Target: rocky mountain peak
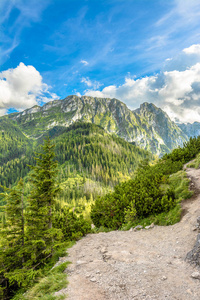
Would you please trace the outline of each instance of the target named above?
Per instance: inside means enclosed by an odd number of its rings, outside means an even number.
[[[86,96],[79,97],[75,95],[71,95],[62,100],[55,100],[47,103],[42,107],[36,106],[23,112],[13,114],[7,116],[19,124],[24,133],[35,138],[40,137],[45,131],[57,126],[66,126],[66,127],[79,120],[86,122],[94,123],[103,127],[107,132],[116,134],[129,142],[134,142],[139,146],[159,156],[186,142],[188,138],[186,134],[173,122],[170,119],[165,112],[151,103],[146,102],[140,105],[140,107],[132,112],[126,105],[126,104],[115,98],[101,98]]]
[[[152,103],[145,102],[140,105],[140,108],[137,109],[133,111],[133,112],[138,114],[144,117],[148,117],[151,113],[152,116],[152,114],[156,116],[156,115],[160,114],[161,115],[165,118],[166,118],[170,120],[169,116],[160,108],[159,108]]]

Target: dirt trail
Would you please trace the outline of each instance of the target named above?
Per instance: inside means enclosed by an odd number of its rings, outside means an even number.
[[[127,300],[131,299],[138,300],[146,299],[151,300],[155,299],[160,300],[168,299],[173,300],[200,300],[200,280],[191,278],[191,274],[197,269],[185,262],[185,255],[192,249],[196,239],[197,231],[192,231],[196,223],[197,216],[200,216],[200,196],[197,192],[190,200],[184,201],[183,206],[185,214],[180,222],[172,226],[164,227],[160,226],[156,226],[152,229],[145,229],[137,232],[131,231],[115,231],[107,233],[90,234],[75,244],[69,251],[68,260],[73,263],[67,269],[69,283],[68,288],[63,291],[66,295],[66,299],[71,300],[119,300]],[[187,174],[191,179],[195,188],[200,190],[200,170],[191,169],[187,169]]]

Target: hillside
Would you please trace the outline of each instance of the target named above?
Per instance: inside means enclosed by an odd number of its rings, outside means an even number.
[[[0,120],[0,159],[1,165],[12,159],[18,158],[26,153],[28,148],[32,145],[32,141],[28,138],[27,138],[16,124],[12,121],[8,119],[3,118],[1,119]]]
[[[13,120],[20,129],[28,136],[33,138],[37,138],[41,136],[50,129],[56,126],[63,126],[67,127],[78,120],[85,122],[91,122],[104,128],[107,132],[115,134],[129,142],[134,142],[139,146],[152,153],[160,156],[171,151],[172,149],[182,145],[188,140],[188,136],[173,122],[170,119],[163,111],[152,104],[144,103],[139,109],[132,111],[122,102],[114,98],[113,99],[105,98],[97,98],[86,96],[80,97],[73,95],[61,100],[56,100],[46,103],[43,107],[35,106],[22,112],[11,114],[3,118],[7,118]]]
[[[0,121],[0,184],[8,187],[9,185],[14,183],[18,179],[25,176],[29,170],[27,164],[33,163],[33,157],[34,141],[28,138],[15,123],[11,119],[2,118]]]
[[[49,134],[56,143],[58,159],[63,159],[63,153],[69,155],[67,163],[60,164],[58,172],[50,170],[47,158],[53,159],[53,155],[50,138],[46,139],[43,150],[31,176],[34,186],[25,179],[25,186],[21,180],[13,189],[7,189],[5,196],[7,201],[6,210],[6,217],[2,214],[1,244],[3,249],[1,257],[1,294],[7,296],[14,296],[16,290],[23,284],[26,289],[30,287],[30,295],[22,288],[14,299],[36,299],[39,292],[42,297],[46,294],[53,297],[53,291],[59,291],[58,286],[51,282],[52,289],[45,292],[41,285],[48,287],[54,276],[52,269],[52,261],[47,265],[47,257],[44,234],[40,229],[41,219],[46,220],[43,226],[46,230],[47,238],[49,237],[49,211],[52,211],[52,233],[58,232],[64,247],[68,244],[69,240],[76,240],[89,233],[94,232],[114,230],[114,240],[112,240],[112,232],[108,234],[110,242],[109,246],[105,241],[105,234],[99,233],[100,243],[92,238],[89,252],[87,248],[87,240],[83,239],[81,250],[74,259],[77,265],[71,269],[72,276],[75,269],[75,277],[79,282],[79,289],[75,288],[74,300],[79,298],[78,291],[87,289],[87,277],[91,283],[100,283],[103,292],[97,288],[96,292],[89,286],[88,293],[84,294],[91,299],[102,296],[108,299],[127,299],[133,292],[132,288],[138,287],[137,296],[144,295],[149,297],[148,292],[144,287],[141,291],[141,284],[150,287],[150,296],[156,299],[165,295],[170,299],[176,289],[172,287],[172,283],[180,270],[185,271],[185,266],[176,270],[175,277],[171,276],[171,269],[163,276],[159,268],[148,267],[149,257],[141,271],[144,259],[137,264],[137,254],[132,255],[132,245],[134,245],[134,253],[147,253],[154,265],[159,264],[153,255],[158,250],[157,257],[170,257],[171,253],[176,253],[174,243],[164,226],[160,236],[159,225],[171,225],[179,222],[181,215],[180,202],[192,195],[188,190],[189,182],[182,170],[183,164],[194,158],[200,152],[200,137],[191,139],[181,148],[175,149],[169,154],[164,155],[158,162],[149,164],[147,159],[139,163],[137,154],[142,154],[144,158],[149,156],[144,151],[116,136],[113,137],[96,124],[77,122],[68,128],[59,127],[49,130]],[[135,160],[140,165],[131,179],[115,186],[113,191],[108,191],[114,178],[111,171],[112,163],[116,164],[121,157],[125,157],[129,167],[133,164],[131,151],[135,152]],[[54,191],[60,193],[53,206],[49,210],[46,199],[49,194],[49,173],[54,175],[56,185]],[[133,228],[126,233],[127,238],[121,243],[123,239],[123,231],[137,226],[147,226],[142,236],[142,246],[136,242]],[[157,289],[156,282],[168,280],[171,289],[168,294],[162,294],[165,289],[157,296]],[[97,178],[97,174],[102,174],[99,170],[96,174],[93,168],[102,164],[99,160],[102,155],[107,165],[104,178]],[[183,238],[180,243],[182,252],[185,242],[177,223],[174,227],[175,235]],[[14,291],[8,287],[3,291],[2,289],[8,281],[12,283],[12,279],[19,284]],[[24,224],[22,232],[25,244],[18,244],[21,235],[16,237],[15,232],[20,227]],[[23,274],[32,274],[37,277],[38,271],[42,277],[36,282],[28,276],[24,277]],[[35,231],[42,242],[36,242],[41,248],[28,247],[26,246],[35,245]],[[56,271],[64,278],[66,264],[62,265]],[[26,271],[23,267],[21,256],[22,250],[26,257]],[[156,232],[155,238],[146,234],[146,229],[151,229]],[[148,274],[158,281],[149,281],[145,279],[143,272]],[[118,169],[122,172],[126,171],[125,165],[119,161]],[[104,188],[100,197],[96,197],[95,193],[98,188]],[[107,288],[107,282],[111,282],[116,282],[114,289]],[[82,269],[81,274],[85,274],[86,278],[79,276],[79,270],[86,264],[86,269]],[[42,263],[39,255],[32,255],[33,251],[40,253],[44,259]],[[39,206],[39,214],[35,209],[36,205],[31,206],[32,200]],[[109,146],[100,156],[94,154]],[[167,244],[161,243],[161,237],[166,236]],[[133,278],[131,274],[136,274],[140,278],[139,282]],[[196,299],[196,292],[194,288],[191,299]],[[185,288],[183,293],[175,293],[176,296],[185,296]],[[53,244],[57,247],[57,241],[47,239]],[[61,191],[57,189],[57,179],[60,183]],[[88,162],[92,167],[87,175]],[[58,258],[58,253],[63,253],[64,248],[55,253]],[[109,181],[105,182],[107,175],[111,175]],[[25,207],[25,223],[22,215]],[[91,219],[95,227],[92,231],[91,227]],[[65,279],[60,288],[65,288]],[[186,228],[191,225],[187,219]],[[43,211],[45,213],[44,218],[40,218]],[[121,274],[126,274],[127,282]],[[96,265],[99,269],[93,274]],[[34,271],[35,264],[40,267]],[[37,140],[38,146],[42,139],[41,138]],[[150,238],[151,244],[145,244]],[[10,267],[10,258],[14,263]],[[199,163],[199,156],[194,164]],[[35,218],[38,224],[36,229],[35,225]],[[34,286],[29,285],[31,279]],[[180,242],[175,239],[175,245]],[[189,207],[185,207],[185,214]],[[94,261],[90,256],[94,254]],[[31,235],[26,234],[33,230]],[[63,257],[60,262],[66,261]],[[118,245],[116,253],[116,240]],[[124,149],[118,146],[124,145]],[[42,180],[34,180],[40,177]],[[12,233],[13,239],[9,239]],[[10,272],[6,272],[9,266]],[[189,285],[185,285],[186,291]],[[85,220],[82,214],[87,217]],[[22,277],[18,277],[19,272]],[[86,158],[86,162],[82,158]],[[189,235],[191,239],[191,231]],[[15,268],[19,265],[19,269]]]
[[[34,165],[34,152],[42,142],[45,136],[49,135],[55,145],[55,149],[56,159],[59,164],[59,181],[63,190],[60,196],[60,200],[70,203],[73,200],[86,197],[86,199],[95,198],[97,194],[102,194],[112,189],[114,185],[124,180],[131,178],[140,161],[148,157],[152,160],[152,155],[132,144],[114,135],[109,134],[102,128],[94,124],[89,123],[77,122],[68,127],[57,126],[45,132],[45,135],[36,140],[31,139],[25,136],[18,127],[14,125],[11,119],[2,120],[0,124],[4,124],[4,130],[1,134],[0,159],[0,184],[7,186],[14,183],[22,177],[26,176],[30,170],[28,165]],[[15,155],[11,154],[13,149]]]
[[[61,295],[68,295],[67,299],[72,300],[106,300],[112,299],[119,300],[135,299],[142,300],[178,299],[187,300],[199,300],[200,290],[200,281],[191,276],[197,269],[193,266],[189,265],[185,260],[186,255],[192,248],[195,243],[197,232],[193,230],[196,225],[196,220],[200,213],[200,194],[184,202],[183,207],[185,214],[180,222],[171,226],[155,226],[149,229],[143,229],[139,231],[115,231],[90,235],[77,242],[72,248],[68,250],[69,255],[65,259],[72,262],[67,270],[69,286],[56,294]],[[199,193],[200,187],[199,182],[200,170],[188,169],[187,172]]]

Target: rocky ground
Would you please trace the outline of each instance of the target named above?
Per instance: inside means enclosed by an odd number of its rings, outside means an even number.
[[[198,232],[195,228],[197,217],[200,216],[200,195],[198,192],[200,189],[200,169],[187,169],[187,174],[191,179],[192,185],[196,192],[192,199],[183,202],[184,214],[180,222],[172,226],[165,227],[159,226],[149,229],[143,229],[139,231],[115,231],[107,233],[90,234],[76,243],[69,251],[68,260],[72,262],[67,271],[69,283],[68,288],[58,292],[65,294],[67,300],[119,300],[127,300],[131,299],[138,300],[146,299],[151,300],[162,300],[166,299],[175,300],[200,300],[200,280],[192,277],[198,277],[198,273],[195,275],[199,270],[185,261],[186,254],[192,249],[195,243]]]

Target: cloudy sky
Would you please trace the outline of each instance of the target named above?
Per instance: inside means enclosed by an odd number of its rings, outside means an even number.
[[[41,105],[53,99],[62,99],[71,94],[96,96],[101,97],[114,97],[126,103],[129,108],[136,109],[143,101],[151,102],[165,110],[174,121],[189,122],[200,121],[200,0],[194,0],[125,0],[0,0],[0,115],[28,108],[36,104]]]

